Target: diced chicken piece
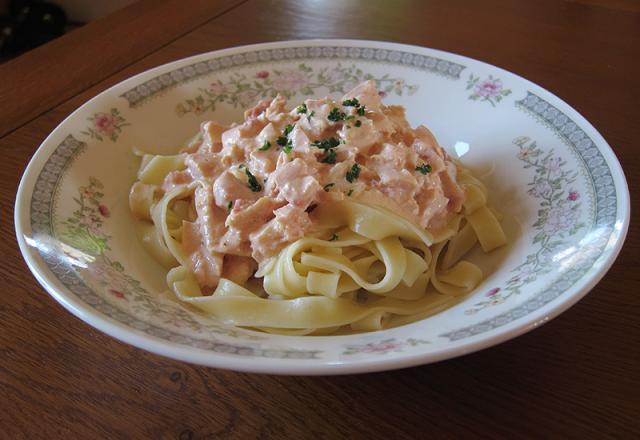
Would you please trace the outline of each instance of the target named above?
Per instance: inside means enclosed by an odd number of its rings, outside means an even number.
[[[232,281],[237,284],[244,285],[255,272],[258,267],[258,265],[253,258],[247,257],[240,257],[236,255],[224,255],[224,264],[222,270],[222,277]]]
[[[264,113],[266,120],[276,123],[281,123],[287,116],[285,109],[286,104],[286,100],[283,96],[278,94],[271,102],[269,106]]]
[[[187,170],[180,171],[173,171],[168,174],[165,178],[161,187],[165,192],[169,192],[181,186],[187,185],[193,181],[193,175]]]
[[[310,151],[311,147],[310,146],[310,139],[301,127],[297,123],[289,136],[290,141],[291,140],[294,151]]]
[[[223,147],[225,150],[238,145],[241,140],[249,140],[251,145],[255,145],[255,136],[265,127],[266,123],[257,119],[250,119],[243,123],[235,126],[234,126],[222,133],[221,140]]]
[[[330,112],[335,106],[329,99],[316,100],[314,99],[309,99],[304,102],[307,106],[307,113],[300,115],[298,122],[308,135],[312,141],[320,140],[324,138],[325,133],[332,124],[327,118]]]
[[[205,246],[200,227],[195,223],[187,222],[183,222],[182,243],[183,248],[186,254],[190,256],[189,260],[190,268],[200,285],[206,287],[213,288],[217,286],[223,269],[223,258],[222,254],[212,251]]]
[[[187,156],[185,162],[188,171],[192,176],[194,180],[199,180],[203,179],[210,180],[214,180],[223,172],[225,168],[221,162],[221,157],[219,153],[211,154],[197,153]]]
[[[365,106],[367,110],[380,111],[382,101],[377,89],[375,81],[369,80],[360,84],[345,95],[340,102],[350,99],[357,98],[360,104]]]
[[[366,171],[363,175],[362,167],[360,173],[360,177],[352,182],[349,182],[346,178],[347,173],[350,171],[355,162],[354,157],[356,155],[350,155],[350,157],[342,158],[334,165],[326,167],[326,173],[322,176],[320,181],[325,185],[329,183],[334,183],[332,190],[342,191],[347,192],[351,190],[358,193],[364,185],[363,181],[366,181]]]
[[[387,174],[377,185],[381,192],[403,206],[407,210],[415,214],[418,210],[418,205],[414,198],[419,187],[416,179],[411,173],[404,169],[392,175]]]
[[[295,206],[305,210],[317,197],[318,192],[323,190],[322,187],[315,178],[316,171],[309,167],[307,163],[297,158],[292,161],[285,164],[278,168],[269,178],[269,184],[275,185],[280,197]]]
[[[433,185],[424,186],[418,193],[416,196],[416,201],[420,207],[420,211],[419,215],[420,221],[420,225],[425,228],[429,228],[434,220],[442,219],[441,213],[446,213],[446,209],[448,204],[448,199],[446,198],[442,189],[439,185],[434,183]],[[441,225],[437,224],[437,229],[439,229]]]
[[[440,177],[444,194],[449,200],[448,206],[451,211],[456,212],[460,212],[463,203],[465,199],[465,194],[463,189],[458,184],[456,180],[457,171],[455,165],[451,162],[449,162],[445,170],[439,175]]]
[[[258,118],[257,117],[260,115],[269,107],[273,100],[272,97],[268,99],[264,99],[258,102],[254,107],[249,109],[244,112],[244,118],[245,120]]]
[[[201,126],[202,142],[198,151],[205,154],[210,153],[216,153],[220,151],[222,147],[222,135],[226,128],[222,125],[213,121],[203,122]]]
[[[384,139],[380,131],[374,129],[374,123],[372,120],[365,118],[360,118],[361,123],[360,127],[345,124],[339,132],[340,138],[345,141],[347,148],[354,148],[359,154],[367,154],[371,148],[371,147],[380,142]]]
[[[311,226],[311,222],[308,215],[303,209],[291,205],[287,205],[275,211],[275,218],[261,228],[250,236],[251,246],[253,251],[252,255],[255,260],[260,262],[269,257],[274,255],[280,250],[288,244],[304,236],[306,232]]]
[[[395,127],[395,131],[399,131],[403,133],[412,134],[413,131],[409,123],[406,118],[405,109],[403,106],[395,105],[391,105],[384,107],[382,112],[387,118]],[[405,144],[409,145],[413,142],[411,141]]]
[[[237,232],[242,240],[248,239],[249,234],[260,228],[275,216],[274,211],[283,206],[285,202],[276,200],[269,197],[261,197],[258,201],[247,206],[235,206],[226,220],[226,225],[231,229]]]
[[[375,112],[370,112],[367,114],[368,120],[372,121],[372,130],[376,132],[378,136],[382,138],[387,137],[388,138],[396,133],[397,129],[395,124],[383,113]]]
[[[275,147],[275,142],[280,133],[272,123],[268,123],[261,131],[256,138],[257,142],[258,148],[262,146],[266,142],[270,142],[272,147]],[[269,149],[268,151],[273,151]]]
[[[377,206],[384,208],[401,216],[402,217],[415,224],[419,224],[419,220],[418,216],[408,210],[398,202],[384,194],[379,189],[373,188],[371,189],[364,189],[359,192],[354,192],[353,198],[358,202],[368,205]]]
[[[221,237],[216,246],[215,251],[220,253],[241,256],[251,256],[252,251],[251,250],[250,242],[240,236],[240,231],[233,229],[228,229],[226,233]]]
[[[232,255],[225,255],[224,258],[222,277],[230,280],[240,285],[244,285],[247,281],[255,272],[257,268],[257,263],[252,258]]]
[[[213,192],[215,199],[215,204],[221,208],[228,209],[229,203],[233,203],[238,200],[257,200],[260,194],[252,191],[245,180],[238,179],[234,173],[228,170],[222,173],[215,181],[213,187]]]
[[[205,186],[198,186],[195,191],[194,196],[196,211],[198,218],[205,247],[211,250],[215,245],[217,239],[223,235],[226,229],[224,223],[226,216],[226,212],[215,205],[213,193],[211,185]]]
[[[376,172],[380,177],[381,181],[392,179],[399,171],[403,170],[415,163],[409,149],[401,145],[386,143],[378,154],[370,156],[365,165]]]

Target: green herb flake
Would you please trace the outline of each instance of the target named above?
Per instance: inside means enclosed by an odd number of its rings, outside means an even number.
[[[425,175],[431,172],[432,170],[432,169],[431,165],[425,163],[415,168],[416,171],[418,171],[424,175]]]
[[[254,175],[245,167],[245,174],[247,175],[248,179],[248,185],[252,192],[258,192],[262,191],[262,186],[258,181]]]
[[[352,189],[350,189],[347,194],[347,196],[348,196],[350,197],[353,193],[354,190]]]
[[[261,151],[265,151],[267,150],[271,147],[271,143],[269,141],[265,141],[263,145],[257,150]]]
[[[358,120],[354,123],[355,127],[361,127],[362,123],[360,120]]]
[[[288,136],[292,131],[294,129],[294,125],[292,124],[287,124],[284,130],[283,134],[284,136]]]
[[[356,163],[354,163],[350,170],[346,173],[345,177],[348,182],[352,183],[359,178],[360,170],[361,172],[360,166]]]
[[[307,107],[306,103],[304,103],[299,106],[298,106],[296,110],[298,114],[306,114],[308,110]]]
[[[331,150],[327,150],[327,152],[325,156],[321,161],[321,163],[331,164],[335,164],[336,162],[337,157],[336,153],[334,149],[329,149]]]
[[[357,114],[360,116],[364,116],[366,111],[364,106],[357,108]]]
[[[351,98],[353,99],[345,100],[342,103],[343,106],[350,106],[359,107],[360,105],[360,104],[357,98]]]
[[[310,122],[311,119],[314,115],[315,117],[315,111],[312,111],[307,117],[307,121]]]
[[[233,206],[233,201],[229,201],[227,205],[227,210],[230,212],[232,210]]]
[[[339,239],[338,235],[334,233],[333,233],[331,237],[330,237],[328,241],[335,241]]]
[[[341,112],[338,108],[333,108],[329,113],[327,117],[328,120],[335,122],[341,121],[345,119],[346,118],[346,114],[345,112]]]
[[[284,130],[282,135],[277,138],[276,143],[281,146],[284,152],[288,154],[292,151],[293,147],[292,142],[289,138],[290,133],[294,130],[294,124],[287,124]]]
[[[325,185],[324,184],[323,188],[325,192],[329,192],[330,189],[334,186],[335,186],[335,183],[330,183]]]
[[[317,140],[311,143],[311,146],[326,150],[335,148],[339,146],[340,145],[340,141],[334,137],[332,137],[324,140],[320,141]]]

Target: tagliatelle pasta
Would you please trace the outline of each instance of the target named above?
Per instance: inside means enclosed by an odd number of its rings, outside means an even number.
[[[130,194],[131,212],[141,220],[141,239],[147,250],[168,269],[167,283],[178,299],[227,323],[277,333],[298,335],[377,330],[419,319],[441,310],[472,290],[484,279],[481,270],[463,257],[478,244],[487,253],[507,242],[495,211],[488,207],[486,187],[466,169],[450,160],[426,128],[410,129],[401,107],[383,105],[371,81],[358,86],[338,103],[330,99],[309,100],[287,113],[282,97],[266,100],[245,113],[245,123],[228,128],[212,122],[203,124],[201,132],[181,153],[169,157],[143,154],[139,174]]]

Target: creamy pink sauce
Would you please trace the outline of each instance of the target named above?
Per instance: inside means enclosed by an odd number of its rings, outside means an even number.
[[[456,167],[426,127],[410,128],[403,107],[383,105],[373,80],[359,85],[337,102],[329,98],[305,100],[306,108],[285,109],[286,100],[281,96],[265,100],[245,112],[243,123],[226,127],[214,122],[204,122],[201,127],[202,141],[188,148],[187,169],[168,174],[163,185],[165,191],[199,180],[206,183],[195,190],[196,223],[184,222],[182,245],[190,257],[191,267],[201,286],[215,287],[221,276],[242,284],[253,274],[259,262],[277,254],[286,245],[304,236],[313,228],[308,212],[317,204],[348,199],[389,208],[432,233],[444,228],[450,215],[460,211],[465,194],[456,181]],[[322,163],[332,160],[328,151],[312,144],[317,141],[325,141],[332,138],[340,143],[333,149],[336,163]],[[290,144],[284,148],[277,143],[289,123],[293,128],[285,139]],[[346,177],[356,162],[360,170],[359,176],[351,182]],[[332,121],[330,116],[333,109],[343,113],[346,120]],[[357,99],[359,105],[343,106],[343,101]],[[247,171],[255,178],[253,185]]]

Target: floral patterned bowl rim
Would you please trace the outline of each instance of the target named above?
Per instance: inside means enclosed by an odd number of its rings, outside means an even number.
[[[400,44],[360,40],[300,40],[238,47],[198,55],[151,69],[110,88],[76,110],[48,136],[29,163],[18,189],[15,211],[16,232],[22,255],[39,282],[57,301],[82,320],[116,338],[152,352],[193,363],[236,370],[282,374],[338,374],[377,371],[429,363],[473,352],[512,338],[545,323],[574,304],[603,277],[622,247],[629,223],[629,194],[623,171],[611,148],[593,126],[570,106],[546,90],[510,72],[473,59],[441,51]],[[496,179],[511,182],[517,196],[507,202],[523,209],[513,215],[525,223],[515,245],[504,258],[504,267],[489,276],[477,292],[449,310],[420,322],[387,331],[351,336],[311,337],[265,336],[197,320],[173,303],[161,304],[151,295],[144,268],[138,268],[119,238],[127,223],[121,195],[134,176],[128,153],[132,144],[151,136],[145,118],[167,118],[176,134],[158,127],[155,140],[169,136],[174,144],[197,126],[197,118],[236,112],[250,100],[279,91],[296,98],[313,94],[340,93],[358,81],[375,78],[389,101],[406,105],[410,116],[433,127],[442,142],[475,165],[490,152],[494,159]],[[119,184],[91,163],[125,166]],[[488,126],[498,129],[493,139],[485,139]],[[471,148],[462,140],[473,140],[479,147]],[[429,106],[429,99],[438,103],[438,112]],[[107,185],[90,173],[101,174]]]

